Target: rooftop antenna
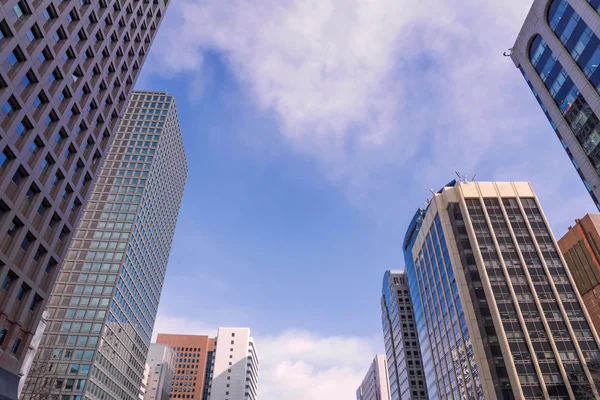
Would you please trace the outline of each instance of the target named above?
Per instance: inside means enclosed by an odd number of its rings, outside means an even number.
[[[474,174],[471,180],[473,182],[474,182],[476,178],[476,174],[475,176]]]
[[[459,171],[455,171],[455,173],[458,177],[459,178],[458,181],[463,183],[467,183],[469,182],[469,178],[468,175],[460,173]],[[474,179],[475,175],[473,178]]]
[[[435,196],[436,194],[434,190],[430,188],[429,190],[432,194],[433,195]]]

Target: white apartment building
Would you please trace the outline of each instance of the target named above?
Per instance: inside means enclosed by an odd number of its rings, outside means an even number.
[[[253,339],[248,328],[220,328],[216,339],[214,357],[212,367],[212,380],[210,388],[210,400],[257,400],[259,361]]]
[[[362,383],[357,390],[356,395],[356,400],[390,400],[390,385],[388,379],[386,357],[384,353],[379,355],[376,355]]]

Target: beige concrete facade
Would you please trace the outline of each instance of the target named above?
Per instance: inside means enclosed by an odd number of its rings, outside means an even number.
[[[434,196],[422,219],[422,224],[412,250],[417,275],[426,275],[423,260],[424,245],[431,242],[432,231],[445,238],[450,266],[444,261],[443,266],[451,268],[456,281],[458,299],[454,299],[450,307],[462,307],[467,330],[457,336],[466,342],[466,353],[471,363],[455,369],[464,376],[465,391],[469,392],[468,384],[470,379],[473,394],[487,399],[508,398],[567,398],[575,399],[586,381],[592,382],[586,362],[598,355],[598,336],[594,330],[589,328],[591,320],[578,293],[574,288],[574,279],[566,268],[541,207],[530,184],[523,182],[458,182],[444,188]],[[456,392],[451,393],[442,387],[443,353],[431,347],[439,398],[456,398]],[[430,291],[441,292],[442,287],[427,288],[419,279],[419,290],[425,313],[434,316],[437,312],[424,295]],[[580,369],[581,382],[573,382],[573,371]],[[582,349],[578,342],[583,336],[585,344],[594,347]],[[553,327],[564,325],[566,330],[559,335]],[[431,333],[436,329],[430,319],[427,326]],[[439,266],[435,274],[445,275]],[[489,353],[492,348],[498,349],[494,354]],[[436,228],[436,218],[441,222]],[[564,351],[572,346],[574,351]]]

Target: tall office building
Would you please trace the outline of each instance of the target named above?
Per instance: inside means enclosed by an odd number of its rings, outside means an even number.
[[[168,260],[171,245],[187,175],[187,165],[174,97],[166,93],[136,91],[132,95],[117,132],[67,254],[47,307],[50,317],[36,359],[43,363],[49,358],[53,359],[48,378],[55,383],[53,391],[65,399],[77,400],[84,397],[121,400],[137,399]],[[25,384],[23,399],[28,399],[28,383]]]
[[[569,228],[569,230],[558,242],[559,247],[566,261],[568,269],[569,269],[594,325],[596,332],[600,332],[600,214],[589,214],[575,221],[575,225]]]
[[[512,59],[523,75],[596,205],[600,210],[600,68],[600,0],[535,0],[512,50]]]
[[[150,368],[148,379],[143,400],[169,400],[176,370],[176,353],[174,349],[168,345],[151,343],[146,361]]]
[[[450,183],[436,193],[425,210],[418,210],[409,226],[404,243],[406,269],[422,351],[429,396],[433,399],[459,398],[466,399],[576,399],[579,394],[591,392],[598,397],[587,362],[600,358],[598,338],[568,270],[532,187],[528,183],[494,182],[480,183],[463,181]]]
[[[210,374],[214,350],[214,339],[207,336],[195,335],[163,334],[159,332],[156,342],[161,345],[167,345],[174,350],[176,357],[174,368],[174,375],[170,398],[180,399],[203,400],[208,400],[208,391],[212,376]]]
[[[257,400],[258,388],[259,361],[253,339],[248,328],[220,328],[215,342],[215,352],[212,364],[212,380],[209,389],[209,400]]]
[[[382,322],[386,354],[391,400],[409,399],[418,400],[424,400],[428,398],[423,370],[423,366],[413,308],[409,291],[408,281],[405,271],[397,271],[389,270],[384,274],[381,303],[382,311]]]
[[[170,1],[100,0],[63,1],[57,0],[3,0],[0,4],[0,307],[0,396],[16,397],[19,370],[38,324],[74,231],[80,218],[115,130]]]
[[[391,400],[390,393],[390,388],[387,371],[386,355],[381,354],[376,356],[356,393],[356,400]]]

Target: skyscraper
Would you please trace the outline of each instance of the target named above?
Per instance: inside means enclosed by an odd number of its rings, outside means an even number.
[[[108,149],[118,123],[164,15],[169,1],[99,0],[64,1],[54,0],[3,0],[0,4],[0,316],[0,396],[16,398],[19,371],[63,259],[99,171],[99,167]]]
[[[408,229],[404,243],[406,268],[422,350],[429,398],[502,399],[575,398],[588,390],[598,397],[587,362],[600,358],[598,338],[564,261],[531,184],[520,182],[477,182],[451,182],[434,195],[427,209],[417,211]]]
[[[220,328],[215,343],[215,352],[212,365],[212,378],[209,396],[209,400],[257,400],[258,387],[259,361],[253,339],[248,328]]]
[[[391,400],[390,393],[390,389],[387,371],[386,355],[381,354],[376,356],[368,370],[363,381],[356,392],[356,400]]]
[[[169,345],[152,343],[149,348],[148,356],[146,361],[150,368],[148,380],[143,400],[168,400],[170,397],[175,374],[176,358],[176,352]]]
[[[558,241],[559,248],[563,255],[573,278],[597,332],[600,332],[600,214],[589,214],[584,217],[575,221],[575,225]]]
[[[512,60],[522,73],[589,193],[599,210],[600,207],[600,68],[600,0],[535,0],[512,50]]]
[[[170,394],[170,398],[180,399],[203,400],[208,400],[208,391],[212,377],[211,372],[212,361],[214,353],[214,339],[207,336],[197,335],[190,335],[168,334],[159,333],[156,340],[158,344],[167,345],[174,349],[176,357],[174,368],[174,375],[172,389]]]
[[[385,271],[383,282],[381,303],[382,311],[382,321],[391,399],[396,400],[405,399],[424,400],[428,398],[423,370],[423,366],[417,331],[407,278],[405,271]]]
[[[80,223],[70,246],[47,308],[51,317],[35,359],[43,363],[49,358],[53,360],[48,378],[62,398],[78,399],[86,397],[125,400],[137,399],[168,260],[171,245],[187,175],[187,165],[174,97],[166,93],[136,91],[129,102]],[[26,382],[23,399],[28,399],[28,386]]]

